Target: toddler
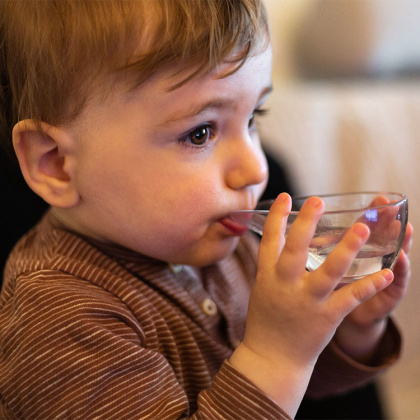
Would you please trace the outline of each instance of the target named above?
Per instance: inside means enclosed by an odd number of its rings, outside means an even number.
[[[305,393],[316,397],[350,389],[368,381],[398,359],[400,335],[387,314],[399,303],[408,284],[411,226],[394,272],[385,269],[334,292],[335,287],[370,233],[365,225],[356,223],[320,268],[309,274],[305,269],[308,246],[324,205],[318,197],[309,198],[285,240],[284,232],[291,199],[287,194],[280,194],[268,216],[260,245],[244,227],[229,221],[231,211],[254,208],[266,185],[268,172],[255,121],[262,112],[271,87],[271,54],[267,18],[260,0],[155,0],[121,1],[33,0],[0,2],[1,88],[1,130],[5,143],[12,143],[28,186],[51,206],[39,224],[24,236],[13,250],[6,267],[0,301],[0,417],[24,419],[74,418],[87,419],[288,419],[294,416]]]

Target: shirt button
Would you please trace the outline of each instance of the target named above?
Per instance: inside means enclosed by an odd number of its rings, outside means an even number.
[[[236,348],[240,345],[241,341],[242,340],[237,339],[233,339],[232,345],[233,343],[234,348]]]
[[[183,265],[173,264],[174,263],[169,263],[168,265],[170,269],[173,274],[177,274],[183,270]]]
[[[217,313],[217,306],[213,300],[209,298],[207,298],[202,301],[201,306],[202,311],[207,315],[211,316],[215,316]]]

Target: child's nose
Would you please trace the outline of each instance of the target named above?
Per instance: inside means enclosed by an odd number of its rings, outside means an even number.
[[[231,158],[229,168],[227,174],[227,183],[231,189],[238,189],[253,185],[257,185],[263,183],[268,178],[268,168],[266,159],[261,147],[259,140],[252,140],[248,138],[237,143],[231,152]]]

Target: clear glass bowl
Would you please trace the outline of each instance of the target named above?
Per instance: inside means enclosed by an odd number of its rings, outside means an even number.
[[[351,226],[358,221],[367,225],[370,230],[370,236],[366,243],[356,256],[352,265],[342,279],[340,283],[348,283],[385,268],[392,269],[399,255],[404,238],[408,219],[408,201],[405,195],[398,193],[377,191],[379,192],[359,192],[323,195],[318,196],[324,201],[325,209],[319,221],[308,251],[307,270],[312,271],[319,267]],[[233,221],[247,226],[256,233],[262,235],[264,223],[274,199],[259,203],[255,210],[245,210],[232,213],[230,216]],[[297,214],[308,197],[292,197],[292,210],[288,218],[286,235]]]

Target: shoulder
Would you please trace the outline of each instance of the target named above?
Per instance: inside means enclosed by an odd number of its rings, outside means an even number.
[[[4,282],[0,298],[0,309],[4,315],[7,306],[12,306],[15,310],[23,310],[27,313],[40,314],[45,313],[47,308],[57,314],[66,312],[66,316],[73,316],[84,311],[96,308],[120,313],[126,310],[126,306],[118,295],[107,288],[107,283],[121,288],[121,269],[115,261],[82,238],[70,232],[55,228],[49,224],[48,220],[44,220],[20,240],[12,252],[7,263],[4,276]]]
[[[85,290],[90,289],[88,294],[92,295],[92,290],[102,293],[101,289],[106,289],[105,280],[109,281],[123,277],[121,271],[124,271],[112,256],[108,255],[83,237],[56,226],[51,215],[47,214],[42,220],[17,243],[9,257],[5,270],[5,282],[4,289],[17,291],[19,287],[28,287],[32,289],[38,288],[43,291],[62,289],[69,293],[76,289],[79,294]]]

